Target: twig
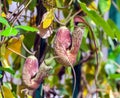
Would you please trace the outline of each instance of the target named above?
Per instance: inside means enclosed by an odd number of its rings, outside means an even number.
[[[58,20],[55,14],[54,15],[55,20],[60,24],[62,25],[66,25],[70,20],[82,11],[83,10],[80,10],[78,11],[74,14],[72,16],[68,17],[69,18],[65,20],[67,21],[63,23]]]
[[[97,87],[97,80],[98,74],[99,64],[98,53],[99,52],[95,51],[96,55],[96,64],[95,77],[95,83]],[[97,45],[95,41],[95,37],[93,32],[91,28],[87,22],[84,23],[88,26],[88,27],[92,35],[94,44],[95,45],[95,49],[99,49],[97,47]]]
[[[60,22],[59,17],[60,16],[57,17],[55,13],[54,15],[55,19],[59,24],[66,25],[66,23],[64,23]],[[73,10],[71,9],[66,19],[64,20],[66,21],[70,18]],[[58,11],[59,11],[59,10],[58,9]]]
[[[90,52],[88,56],[83,57],[83,59],[79,61],[78,65],[79,64],[81,64],[88,61],[90,59],[91,59],[94,53],[95,52]]]
[[[22,43],[23,48],[30,54],[33,55],[35,55],[35,52],[32,52],[28,50],[26,46],[25,46],[23,42]]]
[[[7,5],[6,0],[3,0],[4,8],[4,12],[7,13],[7,10],[6,5],[6,3]]]
[[[18,16],[18,13],[13,13],[15,12],[8,11],[9,14],[10,12],[10,17],[8,14],[8,18],[7,16],[9,22],[11,22],[13,20],[15,19],[10,19],[13,17],[11,16],[16,17]],[[25,15],[21,15],[21,17],[25,17],[32,18],[29,16]]]
[[[47,0],[47,2],[43,2],[48,6],[51,7],[55,7],[59,9],[63,9],[67,8],[72,4],[73,0],[69,0],[71,1],[68,3],[69,4],[62,7],[56,7],[55,5],[51,5]],[[43,0],[43,1],[44,1],[45,0]]]
[[[99,92],[107,92],[103,89],[96,89],[91,92],[92,94],[92,95]]]
[[[116,4],[114,1],[115,0],[112,0],[112,3],[115,8],[119,11],[120,11],[120,9]]]
[[[7,47],[7,49],[20,56],[24,58],[25,60],[26,58],[26,57],[19,53],[10,48]]]
[[[85,73],[82,71],[82,73],[81,77],[89,93],[91,93],[91,90],[89,85],[86,79]]]
[[[93,89],[92,91],[89,85],[85,76],[85,74],[82,70],[82,79],[90,95],[94,95],[96,93],[101,92],[105,92],[105,90],[103,89]]]
[[[19,15],[18,15],[16,19],[16,20],[13,22],[12,27],[18,19],[22,14],[23,12],[28,6],[32,1],[33,0],[30,0],[27,4],[22,10]]]
[[[10,16],[9,18],[8,16],[8,20],[11,21],[13,20],[9,20],[13,17],[11,16],[14,16],[15,12],[21,9],[22,9],[23,6],[19,5],[21,6],[19,6],[14,10]],[[26,0],[24,0],[22,4],[24,4]]]

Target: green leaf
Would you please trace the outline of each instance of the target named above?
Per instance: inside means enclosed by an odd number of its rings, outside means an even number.
[[[26,31],[36,32],[35,31],[37,32],[39,30],[33,27],[20,25],[19,26],[15,26],[16,29],[22,29]]]
[[[112,38],[114,38],[114,33],[113,33],[111,28],[107,22],[96,12],[87,8],[87,6],[83,3],[80,2],[80,5],[82,9],[88,16],[89,17],[97,24],[95,25],[101,26],[106,33],[106,34]]]
[[[110,26],[112,29],[114,33],[116,38],[120,41],[120,30],[119,29],[114,22],[110,19],[107,20],[107,21]]]
[[[70,24],[70,31],[73,32],[74,30],[74,21],[75,20],[71,19]]]
[[[3,77],[0,73],[0,78],[2,78]]]
[[[50,86],[50,87],[54,87],[53,86],[58,84],[59,80],[57,76],[49,76],[48,79]]]
[[[29,5],[29,7],[28,5],[29,10],[34,11],[34,7],[35,8],[37,4],[37,0],[32,0],[32,1]]]
[[[120,50],[120,45],[116,46],[114,50],[110,52],[109,53],[108,58],[113,60],[117,60],[115,59],[119,56]]]
[[[23,41],[25,45],[28,49],[31,49],[32,45],[33,46],[35,38],[35,33],[31,32],[27,33],[24,33],[24,37],[25,36]]]
[[[55,0],[56,2],[57,7],[63,7],[64,5],[63,0]]]
[[[81,47],[82,51],[88,52],[87,51],[89,50],[89,47],[86,42],[86,39],[87,38],[83,37],[81,45],[80,49]]]
[[[61,95],[69,95],[68,91],[64,88],[62,87],[59,88],[60,94]]]
[[[0,33],[0,35],[6,36],[6,37],[10,36],[14,36],[17,35],[18,31],[14,28],[10,27],[8,28],[7,28]]]
[[[89,32],[88,27],[85,27],[83,37],[86,38],[87,38],[88,32]]]
[[[119,12],[120,10],[120,0],[116,0],[116,2]]]
[[[105,14],[110,8],[111,4],[111,0],[99,0],[98,6],[102,14]]]
[[[4,98],[15,98],[12,93],[10,88],[4,87],[6,86],[1,86],[3,93]]]
[[[13,75],[15,74],[15,71],[11,68],[6,68],[0,67],[0,70],[8,72]]]
[[[108,41],[113,51],[115,48],[115,46],[113,40],[109,37],[108,36]]]
[[[120,78],[120,74],[110,74],[109,77],[111,79],[115,79]]]
[[[4,18],[0,16],[0,23],[1,23],[9,27],[11,26],[9,25],[7,20]]]

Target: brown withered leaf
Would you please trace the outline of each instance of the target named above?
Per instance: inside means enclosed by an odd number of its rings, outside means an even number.
[[[43,29],[42,24],[38,26],[39,30],[38,35],[39,33],[40,37],[42,37],[44,39],[49,38],[47,37],[51,37],[49,36],[53,33],[52,26],[49,26],[48,28],[44,28]]]

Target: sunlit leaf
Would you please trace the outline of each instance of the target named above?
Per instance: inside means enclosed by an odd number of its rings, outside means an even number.
[[[13,36],[17,35],[18,31],[14,28],[11,27],[7,28],[0,33],[0,35],[7,36],[5,37]]]
[[[5,57],[1,57],[1,62],[3,67],[5,68],[9,68],[9,65],[7,59]]]
[[[47,28],[52,24],[54,17],[54,10],[52,9],[48,11],[44,14],[42,21],[42,25],[43,29]]]
[[[86,96],[88,93],[87,89],[85,87],[83,91],[83,96]]]
[[[112,89],[110,85],[108,83],[104,83],[106,84],[103,84],[107,94],[109,94]],[[106,80],[106,82],[107,82],[107,81]]]
[[[70,31],[73,32],[74,30],[74,19],[71,19],[70,24]]]
[[[106,13],[110,8],[111,4],[111,0],[99,0],[98,6],[102,14]]]
[[[109,77],[111,79],[120,79],[120,74],[110,74]]]
[[[27,94],[27,98],[31,98],[33,97]]]
[[[49,81],[50,87],[52,87],[58,83],[58,77],[56,76],[49,76],[47,81]]]
[[[63,7],[64,5],[64,4],[63,0],[55,0],[56,2],[57,7]]]
[[[83,37],[86,38],[87,38],[88,33],[89,31],[87,27],[85,27]]]
[[[1,86],[3,93],[2,91],[4,98],[15,98],[12,93],[10,89],[4,86]]]
[[[119,12],[120,10],[120,0],[116,0],[116,2]]]
[[[83,69],[86,75],[86,78],[89,84],[92,84],[93,82],[95,69],[94,65],[86,65],[88,64],[84,65]]]
[[[2,78],[3,77],[0,73],[0,78]]]
[[[6,17],[6,15],[3,11],[1,14],[2,17]]]
[[[6,49],[5,56],[4,56],[7,60],[8,62],[8,58],[11,53],[20,54],[21,54],[21,45],[22,41],[24,38],[24,36],[22,35],[19,37],[14,37],[9,40],[7,44]],[[12,50],[12,51],[11,52],[11,50]],[[14,52],[13,53],[13,51],[14,51]]]
[[[19,26],[15,26],[15,28],[20,29],[22,29],[26,31],[37,32],[39,30],[33,27],[28,26],[18,25]]]
[[[120,30],[114,22],[110,19],[107,20],[107,21],[110,26],[112,29],[114,33],[116,38],[119,40],[120,40]]]
[[[12,0],[7,0],[9,5],[12,4]]]
[[[110,59],[115,60],[118,55],[119,57],[120,49],[120,45],[119,45],[117,46],[116,46],[114,50],[109,53],[108,58]]]
[[[88,6],[89,8],[93,10],[97,10],[97,7],[95,1],[92,1]]]
[[[9,25],[7,20],[4,18],[0,16],[0,23],[1,23],[9,27],[11,26]]]
[[[1,89],[0,91],[0,98],[2,98]]]
[[[82,9],[88,16],[89,17],[97,24],[95,25],[101,26],[106,33],[106,34],[112,38],[116,37],[114,36],[114,32],[112,32],[112,30],[108,23],[96,12],[92,10],[91,10],[88,8],[87,8],[85,4],[80,2],[80,5]]]
[[[15,74],[15,71],[10,67],[8,68],[0,67],[0,70],[7,72],[8,72],[13,75]]]
[[[6,45],[4,44],[2,44],[0,48],[0,55],[1,57],[5,55],[6,49]]]

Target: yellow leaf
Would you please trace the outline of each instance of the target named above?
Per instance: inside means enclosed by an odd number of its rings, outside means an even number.
[[[0,48],[0,55],[2,58],[5,54],[6,50],[6,46],[7,45],[3,44],[2,45]]]
[[[83,91],[83,96],[86,96],[88,93],[88,91],[85,87]]]
[[[10,89],[4,86],[2,86],[2,90],[4,98],[15,98],[12,93]]]
[[[8,2],[8,4],[12,4],[12,0],[7,0]]]
[[[2,17],[6,17],[6,15],[3,11],[1,14]]]
[[[2,98],[2,95],[0,90],[0,98]]]
[[[43,29],[47,28],[51,25],[54,18],[54,13],[53,9],[50,9],[50,10],[46,12],[43,16],[42,22],[43,28]]]
[[[9,68],[10,67],[7,60],[3,57],[1,57],[1,62],[3,67],[5,68]]]
[[[94,65],[90,65],[86,64],[85,65],[83,68],[84,72],[91,74],[93,74],[94,76],[95,69]]]
[[[8,60],[9,55],[14,52],[13,51],[15,52],[13,53],[20,54],[21,54],[21,45],[23,38],[22,34],[19,38],[15,37],[10,39],[7,44],[6,49],[5,56],[4,57]],[[12,51],[11,52],[11,50],[12,50]]]
[[[33,97],[27,94],[27,98],[31,98]]]
[[[108,95],[111,90],[112,89],[110,85],[108,84],[103,85],[106,86],[106,93],[108,93]]]
[[[97,10],[97,5],[96,7],[95,1],[92,1],[89,5],[88,7],[92,10]]]

